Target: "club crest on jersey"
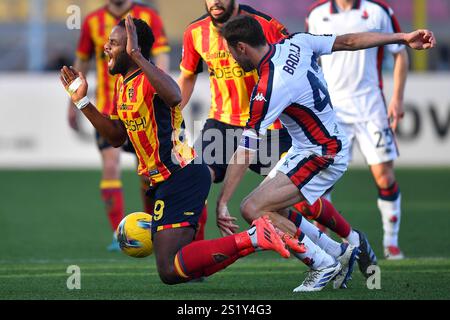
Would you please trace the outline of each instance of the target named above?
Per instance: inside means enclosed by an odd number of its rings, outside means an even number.
[[[128,96],[129,100],[132,100],[134,96],[135,92],[133,87],[130,87],[128,90]]]
[[[261,93],[259,93],[251,100],[254,101],[263,102],[261,101],[267,102],[267,101],[263,94]]]
[[[362,15],[362,19],[367,20],[369,17],[368,13],[365,9]]]

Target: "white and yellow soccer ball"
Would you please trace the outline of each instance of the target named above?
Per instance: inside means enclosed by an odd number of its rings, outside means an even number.
[[[133,257],[140,258],[149,256],[153,251],[153,244],[151,238],[151,232],[152,216],[143,212],[135,212],[124,217],[117,228],[117,237],[121,250],[127,255]]]

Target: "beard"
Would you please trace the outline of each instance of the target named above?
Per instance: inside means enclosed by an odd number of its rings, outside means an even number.
[[[220,8],[224,10],[224,11],[221,16],[217,17],[219,18],[214,18],[208,9],[207,5],[205,3],[206,10],[209,16],[211,17],[213,24],[217,25],[218,24],[222,24],[227,22],[231,17],[233,13],[235,6],[235,0],[231,0],[229,6],[226,8],[222,7],[218,7]]]
[[[130,63],[130,59],[126,51],[124,51],[120,53],[114,58],[114,63],[113,68],[109,69],[109,73],[112,75],[120,74],[124,76],[125,76],[129,68]]]

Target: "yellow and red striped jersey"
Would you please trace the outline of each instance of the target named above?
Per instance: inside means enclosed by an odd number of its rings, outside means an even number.
[[[138,173],[150,177],[152,185],[166,180],[174,172],[190,163],[195,157],[195,152],[183,138],[184,121],[179,106],[171,108],[166,105],[161,99],[142,71],[140,69],[125,79],[121,75],[117,80],[113,98],[115,106],[110,116],[112,120],[121,120],[134,147],[139,163]]]
[[[211,105],[209,117],[231,125],[244,127],[249,117],[249,104],[252,91],[258,79],[258,75],[256,70],[247,73],[240,67],[226,47],[224,38],[220,34],[208,14],[190,24],[184,34],[182,60],[180,66],[181,71],[188,74],[196,74],[202,72],[203,60],[207,64],[209,73],[211,93]],[[257,19],[262,27],[269,43],[277,43],[288,35],[286,28],[277,20],[246,5],[239,5],[239,14],[249,15]],[[272,128],[282,128],[278,119]]]
[[[97,75],[96,102],[96,106],[100,112],[106,115],[110,114],[113,107],[112,101],[115,82],[118,76],[113,76],[109,74],[107,63],[108,59],[104,52],[104,46],[107,42],[112,29],[129,13],[134,17],[144,20],[152,29],[155,38],[155,42],[152,49],[152,55],[170,51],[167,38],[165,34],[162,22],[155,10],[140,4],[133,3],[129,11],[121,17],[117,17],[110,12],[106,6],[99,9],[88,15],[85,19],[82,25],[80,37],[76,54],[80,59],[87,60],[95,55]]]

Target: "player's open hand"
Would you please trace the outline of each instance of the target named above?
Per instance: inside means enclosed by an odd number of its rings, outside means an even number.
[[[74,103],[85,97],[86,97],[88,89],[88,84],[83,74],[72,67],[63,66],[63,67],[60,71],[60,79],[62,84]]]
[[[131,15],[127,15],[125,19],[125,24],[127,35],[127,43],[126,48],[127,54],[131,56],[132,58],[137,54],[135,53],[140,53],[140,48],[138,44],[138,38],[135,25],[133,19]]]
[[[217,217],[217,225],[222,235],[223,236],[227,236],[236,233],[239,228],[239,226],[235,224],[236,218],[231,216],[226,205],[222,205],[218,204],[217,207],[216,211]]]
[[[422,30],[417,30],[413,32],[406,34],[406,38],[405,40],[407,45],[412,48],[418,50],[423,50],[433,48],[436,44],[436,40],[432,31],[426,30],[420,29]]]

